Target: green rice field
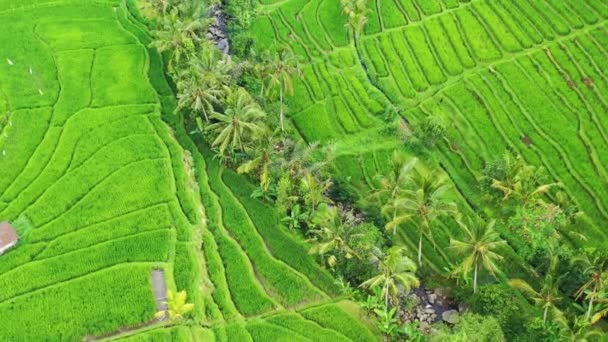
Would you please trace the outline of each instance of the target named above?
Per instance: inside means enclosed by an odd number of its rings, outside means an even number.
[[[380,333],[359,308],[342,294],[332,274],[308,253],[310,247],[303,237],[280,227],[282,216],[272,206],[251,196],[256,187],[249,179],[221,165],[211,150],[187,132],[182,116],[176,114],[174,87],[165,76],[164,58],[151,46],[151,35],[133,0],[0,0],[0,112],[7,122],[0,121],[0,221],[10,221],[21,238],[16,247],[0,256],[0,341],[77,341],[97,339],[143,341],[381,341]],[[555,1],[431,0],[368,0],[369,22],[356,42],[348,31],[338,0],[257,0],[257,16],[248,30],[257,50],[277,50],[284,45],[301,59],[303,76],[294,82],[294,95],[287,98],[288,118],[304,141],[337,146],[332,171],[362,195],[378,187],[377,175],[389,171],[394,149],[413,156],[414,152],[383,136],[391,124],[385,118],[388,108],[398,108],[399,121],[415,124],[437,115],[447,121],[450,137],[439,143],[428,166],[434,164],[453,187],[449,195],[466,213],[486,210],[477,182],[486,163],[510,148],[531,164],[545,167],[554,181],[561,182],[569,200],[586,213],[577,228],[587,236],[586,245],[608,249],[608,2],[599,0]],[[157,306],[151,273],[162,269],[167,289],[186,292],[195,309],[188,324],[176,325],[156,320]],[[455,254],[446,248],[451,238],[462,238],[454,221],[441,222],[433,235],[437,245],[424,244],[424,262],[438,275],[451,265]],[[510,265],[509,276],[527,278],[532,271],[510,247],[504,254]],[[416,249],[416,231],[398,231],[397,243]]]
[[[477,180],[486,162],[509,149],[523,156],[528,163],[544,166],[555,180],[561,182],[570,200],[586,213],[581,229],[593,244],[604,248],[607,237],[605,223],[608,218],[608,134],[607,105],[608,5],[601,1],[520,1],[502,2],[478,0],[463,1],[381,0],[369,1],[369,20],[356,45],[349,37],[344,18],[339,21],[341,8],[326,0],[293,0],[289,1],[264,1],[251,31],[261,48],[271,49],[286,45],[305,61],[303,81],[297,82],[294,95],[290,102],[291,118],[302,137],[309,141],[337,142],[341,156],[336,160],[338,172],[351,178],[361,188],[375,188],[373,176],[389,164],[391,152],[395,147],[377,139],[384,124],[382,118],[388,106],[400,108],[400,116],[412,124],[430,115],[440,116],[449,122],[450,141],[439,145],[439,153],[432,156],[453,182],[463,203],[475,210],[483,205],[477,186]],[[425,255],[437,255],[438,266],[446,263],[436,251],[429,250]]]
[[[295,334],[303,340],[318,334],[328,340],[376,339],[374,330],[359,320],[356,308],[338,298],[332,276],[309,256],[301,238],[277,230],[279,219],[273,208],[249,197],[251,187],[243,177],[223,169],[206,150],[198,150],[179,124],[177,130],[169,126],[175,123],[173,94],[164,78],[161,59],[156,51],[148,48],[150,38],[146,29],[136,18],[132,1],[0,1],[0,109],[9,115],[10,124],[3,126],[0,139],[0,218],[12,222],[20,237],[19,245],[0,258],[0,341],[74,341],[96,336],[111,336],[121,328],[142,327],[151,322],[157,309],[152,289],[151,270],[163,270],[168,289],[186,290],[195,307],[194,318],[199,327],[167,329],[152,324],[147,331],[129,340],[162,340],[172,336],[177,340],[263,341],[280,339]],[[329,317],[318,313],[325,306],[333,313]]]

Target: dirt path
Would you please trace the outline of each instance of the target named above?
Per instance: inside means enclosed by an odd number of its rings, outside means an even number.
[[[167,310],[167,293],[164,272],[163,270],[153,270],[151,275],[153,290],[156,302],[157,311],[163,311]],[[164,318],[160,320],[164,320]]]

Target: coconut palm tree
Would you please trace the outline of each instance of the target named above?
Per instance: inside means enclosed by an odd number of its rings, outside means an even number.
[[[155,316],[159,319],[168,315],[171,322],[174,322],[182,319],[194,309],[194,304],[187,303],[187,293],[183,291],[175,293],[174,291],[169,290],[167,293],[167,301],[164,303],[168,306],[167,310],[158,312]]]
[[[307,174],[319,175],[325,168],[331,159],[330,153],[326,153],[323,157],[319,156],[323,154],[319,149],[319,143],[315,142],[310,144],[302,140],[296,140],[289,138],[284,138],[281,142],[278,151],[277,160],[278,168],[285,171],[292,179],[301,179]]]
[[[337,207],[324,204],[319,207],[311,222],[316,227],[309,233],[314,237],[310,240],[315,244],[309,251],[310,254],[317,254],[322,256],[329,255],[327,258],[327,263],[331,268],[335,267],[339,255],[343,255],[347,259],[351,259],[353,256],[359,258],[355,250],[350,246],[350,242],[363,234],[355,232],[354,217],[348,214],[343,215],[339,212]]]
[[[222,155],[229,145],[233,151],[237,151],[245,152],[248,148],[248,144],[261,136],[266,128],[264,123],[265,113],[245,89],[240,87],[235,90],[231,90],[226,99],[226,109],[224,113],[214,113],[209,117],[216,121],[207,127],[208,130],[215,133],[216,137],[211,145],[218,148]]]
[[[202,51],[188,61],[187,67],[180,71],[177,76],[177,97],[178,99],[177,110],[186,110],[193,114],[202,115],[205,121],[208,122],[210,115],[215,114],[215,108],[220,106],[223,102],[229,91],[233,81],[230,75],[230,71],[233,65],[229,57],[221,56],[218,50],[207,43],[205,43]]]
[[[595,301],[602,297],[600,296],[608,291],[608,257],[602,253],[593,252],[592,255],[586,254],[585,255],[573,258],[573,262],[584,267],[583,272],[584,274],[589,276],[589,280],[577,291],[576,296],[577,300],[584,295],[588,301],[588,307],[586,317],[587,321],[591,320],[591,314],[593,310],[593,306]]]
[[[140,12],[146,17],[152,19],[157,19],[166,15],[168,12],[172,4],[172,0],[146,0],[138,2]]]
[[[416,276],[417,266],[405,253],[405,249],[400,246],[394,246],[387,251],[385,255],[381,256],[380,258],[376,258],[379,266],[378,274],[362,283],[360,286],[372,290],[377,288],[381,288],[381,293],[385,300],[385,304],[388,308],[389,297],[396,301],[399,290],[398,285],[402,286],[407,294],[413,287],[420,287],[420,281]]]
[[[380,188],[372,190],[370,198],[377,200],[381,203],[394,199],[399,198],[410,182],[412,177],[414,168],[418,161],[417,157],[406,161],[405,156],[397,151],[395,151],[393,155],[392,167],[387,175],[378,175],[374,178],[378,178]]]
[[[294,76],[302,77],[302,73],[296,58],[288,49],[281,48],[264,69],[264,73],[266,85],[266,94],[268,95],[278,89],[280,105],[280,123],[281,131],[284,131],[284,121],[285,109],[284,102],[286,93],[287,94],[293,95],[294,92],[293,81]]]
[[[399,197],[394,199],[386,204],[383,208],[383,213],[387,216],[390,221],[385,225],[385,229],[396,233],[397,228],[406,223],[417,223],[419,231],[418,254],[418,262],[421,266],[422,254],[422,245],[423,235],[426,234],[429,239],[433,242],[432,229],[432,224],[439,217],[448,215],[452,216],[457,214],[457,208],[455,203],[448,201],[446,194],[449,187],[445,179],[439,177],[434,174],[419,173],[412,176],[408,186]]]
[[[245,173],[247,174],[255,171],[260,179],[260,189],[267,192],[271,184],[271,167],[276,154],[276,148],[277,142],[274,135],[269,130],[265,130],[262,136],[256,142],[252,148],[250,154],[251,158],[237,168],[237,172],[241,174]]]
[[[202,40],[201,36],[205,28],[205,22],[200,20],[180,16],[177,10],[173,10],[167,15],[163,16],[158,30],[151,31],[154,38],[150,46],[155,47],[160,53],[166,52],[170,53],[169,63],[168,67],[170,72],[174,72],[177,66],[183,61],[184,57],[189,57],[195,50],[195,44]]]
[[[479,219],[469,219],[468,226],[459,221],[459,224],[466,235],[466,240],[461,241],[453,238],[450,239],[450,247],[458,254],[464,256],[463,260],[456,270],[466,277],[472,270],[474,274],[473,279],[473,292],[476,292],[479,268],[483,268],[495,276],[496,272],[498,268],[495,263],[503,258],[497,251],[501,246],[506,246],[506,243],[494,229],[496,221],[492,220],[487,224]]]
[[[504,176],[499,179],[492,179],[491,187],[500,191],[503,193],[503,200],[514,199],[521,203],[522,208],[526,208],[530,205],[536,204],[541,200],[542,196],[546,194],[554,187],[561,187],[562,183],[544,183],[543,180],[545,173],[543,167],[539,168],[526,164],[520,156],[514,156],[507,152],[504,157],[505,169]]]
[[[360,35],[368,21],[368,16],[371,11],[367,7],[367,1],[363,0],[340,0],[343,10],[343,14],[347,15],[347,23],[344,25],[352,30],[355,43],[357,40],[359,35]]]
[[[562,328],[560,331],[560,337],[562,341],[575,342],[584,342],[595,341],[600,340],[601,336],[604,336],[604,334],[598,330],[592,328],[592,326],[584,316],[580,317],[575,317],[573,321],[571,322],[564,317],[557,319],[558,322]]]
[[[553,257],[548,272],[547,272],[541,289],[537,291],[525,281],[521,279],[513,279],[508,282],[510,286],[518,290],[530,298],[535,304],[543,309],[543,324],[547,322],[548,314],[551,312],[554,318],[559,319],[563,318],[563,313],[558,309],[557,304],[561,301],[562,297],[560,295],[559,287],[565,275],[557,276],[556,274],[558,261],[557,257]]]

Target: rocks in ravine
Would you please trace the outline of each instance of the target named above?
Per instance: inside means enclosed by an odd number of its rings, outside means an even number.
[[[401,303],[405,303],[399,312],[399,317],[402,322],[407,323],[419,322],[420,329],[424,331],[429,330],[431,324],[442,321],[449,324],[454,324],[457,322],[459,311],[467,309],[464,305],[460,305],[456,303],[450,298],[446,289],[428,289],[421,287],[404,296]]]
[[[227,37],[226,18],[222,10],[221,6],[218,5],[213,7],[210,11],[210,16],[212,20],[207,32],[207,39],[214,42],[218,49],[222,51],[225,55],[229,53],[229,43]]]

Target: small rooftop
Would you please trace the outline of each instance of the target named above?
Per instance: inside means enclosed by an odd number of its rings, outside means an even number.
[[[0,222],[0,256],[6,251],[16,245],[17,241],[18,241],[19,237],[9,222]]]

